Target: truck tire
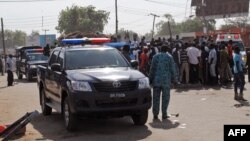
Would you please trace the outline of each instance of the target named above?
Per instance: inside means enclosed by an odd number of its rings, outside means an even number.
[[[134,123],[134,125],[145,125],[146,121],[147,123],[148,115],[148,111],[145,111],[141,112],[137,114],[132,115],[132,119]]]
[[[23,76],[20,72],[20,70],[17,70],[17,76],[20,81],[23,77]]]
[[[27,81],[31,81],[32,79],[32,77],[27,71],[26,76]]]
[[[46,104],[48,100],[45,95],[45,93],[43,89],[40,90],[41,95],[40,93],[41,97],[41,106],[43,115],[47,116],[45,115],[51,115],[52,112],[52,108],[47,105]]]
[[[66,128],[68,131],[75,131],[77,126],[77,120],[76,115],[74,115],[71,111],[69,105],[69,101],[67,96],[63,102],[63,115]]]

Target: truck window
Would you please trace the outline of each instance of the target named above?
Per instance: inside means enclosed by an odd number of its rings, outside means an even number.
[[[55,63],[56,63],[57,55],[58,57],[59,51],[57,50],[55,50],[52,54],[50,58],[49,65],[50,66]]]
[[[83,50],[77,51],[79,50],[75,51],[72,51],[66,52],[66,69],[70,70],[79,69],[97,68],[110,67],[129,67],[128,63],[126,61],[122,56],[117,50]]]
[[[58,62],[61,66],[62,67],[63,67],[64,61],[64,52],[61,51],[59,54],[57,61],[57,64]]]

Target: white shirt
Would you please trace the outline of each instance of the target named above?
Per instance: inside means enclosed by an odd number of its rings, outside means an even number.
[[[212,64],[216,64],[217,60],[217,54],[215,49],[212,49],[209,53],[209,57],[208,58],[210,64],[210,61]],[[213,61],[212,63],[211,60],[212,58],[213,60]]]
[[[13,59],[12,59],[8,57],[6,63],[6,70],[14,71],[13,70]]]
[[[187,50],[187,55],[189,59],[189,63],[192,64],[197,65],[199,62],[198,57],[200,57],[200,53],[201,54],[199,49],[198,49],[195,47],[189,47]]]

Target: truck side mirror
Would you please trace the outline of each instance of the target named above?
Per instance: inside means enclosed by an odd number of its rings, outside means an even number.
[[[138,65],[138,61],[134,60],[131,60],[130,65],[131,63],[132,68],[137,68],[139,64]]]
[[[51,69],[52,71],[56,71],[60,72],[61,70],[61,65],[59,63],[55,63],[51,65]]]

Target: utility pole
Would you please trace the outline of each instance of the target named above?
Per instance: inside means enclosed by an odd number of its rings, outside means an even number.
[[[118,36],[118,11],[117,0],[115,0],[115,6],[116,20],[116,36]]]
[[[50,31],[47,29],[43,29],[44,32],[45,30],[45,47],[47,43],[47,40],[46,37],[47,39],[46,35],[47,31]]]
[[[4,56],[6,56],[5,43],[4,31],[3,18],[1,18],[1,26],[2,34],[2,38],[3,46]],[[5,58],[5,60],[6,60],[6,59]]]
[[[202,13],[204,25],[203,30],[204,34],[207,34],[208,32],[208,28],[207,21],[205,17],[205,10],[206,4],[204,0],[202,0],[201,9],[202,7]]]
[[[154,32],[155,22],[155,18],[157,17],[161,17],[155,14],[151,13],[148,15],[153,16],[153,22],[152,35],[152,39],[154,36]]]

